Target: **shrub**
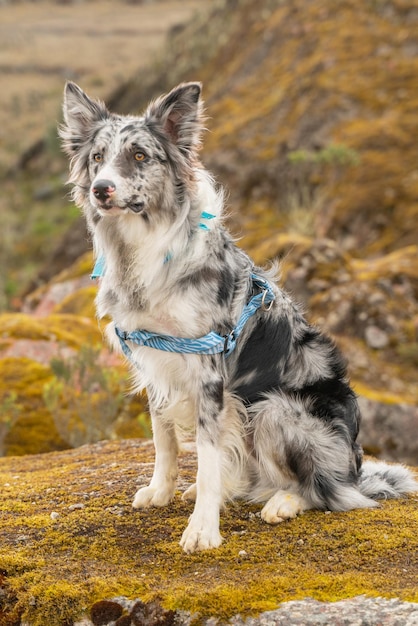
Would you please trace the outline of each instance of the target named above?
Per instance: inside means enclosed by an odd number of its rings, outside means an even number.
[[[12,391],[5,394],[5,395],[0,403],[0,456],[4,456],[4,444],[6,436],[19,417],[22,409],[21,405],[17,403],[17,392]]]
[[[56,427],[61,437],[73,448],[87,443],[91,443],[114,436],[115,423],[129,401],[125,391],[125,386],[122,375],[117,369],[104,367],[99,361],[100,349],[85,345],[75,356],[69,359],[57,358],[52,359],[50,364],[54,377],[51,381],[45,384],[43,395],[45,403],[53,416]]]

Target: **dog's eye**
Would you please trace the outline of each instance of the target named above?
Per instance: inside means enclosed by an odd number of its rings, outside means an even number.
[[[93,155],[93,160],[98,163],[102,162],[103,158],[103,156],[99,153],[97,153]]]
[[[145,159],[145,154],[143,152],[137,151],[139,152],[135,152],[134,157],[135,160],[139,162],[146,160]]]

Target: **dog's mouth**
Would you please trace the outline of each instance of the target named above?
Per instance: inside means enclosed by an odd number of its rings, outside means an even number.
[[[106,203],[99,203],[97,207],[98,211],[103,215],[108,215],[106,214],[114,215],[120,213],[125,213],[127,210],[135,214],[139,214],[143,212],[144,208],[144,202],[130,202],[123,205],[115,205],[110,203],[104,202]]]
[[[126,208],[134,213],[138,214],[142,212],[144,209],[144,202],[140,201],[139,202],[135,202],[129,203],[127,204]]]

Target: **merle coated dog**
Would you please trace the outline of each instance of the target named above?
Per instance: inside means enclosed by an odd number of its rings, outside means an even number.
[[[376,499],[397,497],[418,488],[411,474],[405,467],[362,461],[362,450],[357,441],[360,417],[356,398],[347,381],[345,362],[331,339],[307,323],[297,306],[277,284],[272,273],[256,267],[246,253],[236,246],[222,223],[223,195],[198,158],[203,121],[200,83],[184,83],[151,103],[142,116],[112,114],[102,103],[91,99],[71,81],[65,88],[64,123],[60,130],[64,148],[70,158],[74,200],[83,209],[91,234],[102,277],[97,297],[98,316],[113,319],[106,332],[111,344],[130,359],[135,389],[147,389],[156,455],[152,481],[135,494],[133,507],[166,506],[174,496],[177,474],[178,436],[184,429],[195,428],[198,461],[197,480],[182,497],[195,500],[194,510],[180,542],[186,553],[216,547],[220,544],[219,518],[221,505],[230,498],[241,498],[265,503],[260,517],[273,525],[313,508],[338,511],[377,506]]]

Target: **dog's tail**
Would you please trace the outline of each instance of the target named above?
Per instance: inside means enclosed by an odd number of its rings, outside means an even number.
[[[402,465],[396,464],[392,465],[384,462],[365,461],[360,471],[358,487],[361,493],[365,496],[374,500],[385,499],[395,499],[410,493],[418,492],[418,484],[413,474],[409,469]]]

